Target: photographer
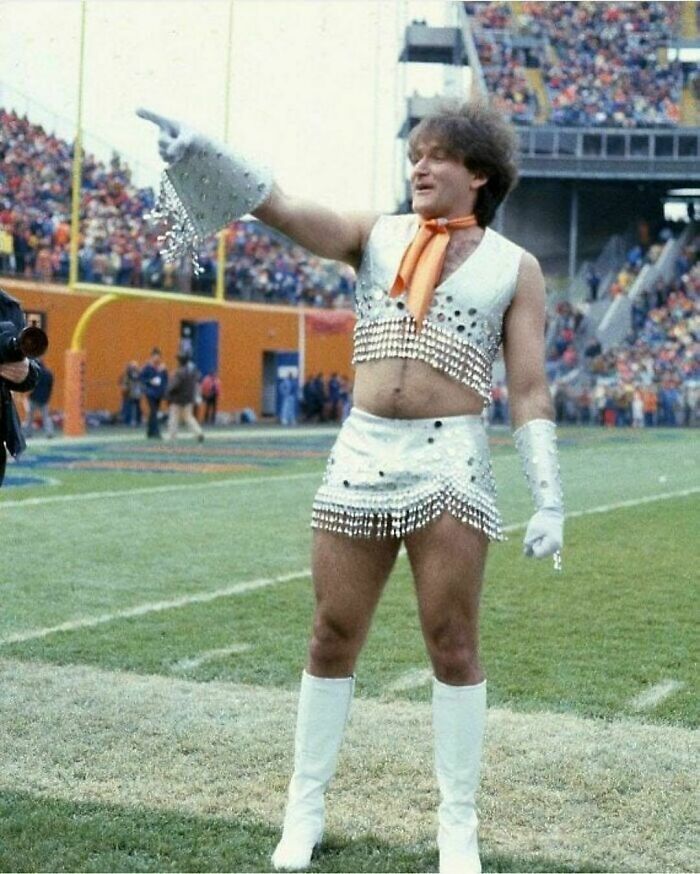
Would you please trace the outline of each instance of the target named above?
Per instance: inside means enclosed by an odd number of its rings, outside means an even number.
[[[26,392],[31,391],[37,383],[39,371],[35,361],[25,358],[18,361],[3,362],[2,349],[7,345],[4,341],[13,339],[24,327],[24,319],[19,302],[0,289],[0,323],[6,323],[0,327],[0,486],[4,478],[7,451],[15,458],[22,452],[26,445],[22,432],[19,418],[12,400],[11,391]],[[14,329],[10,330],[10,322]]]

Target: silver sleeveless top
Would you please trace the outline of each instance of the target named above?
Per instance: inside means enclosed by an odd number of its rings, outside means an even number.
[[[380,215],[371,232],[357,277],[353,364],[393,357],[422,360],[477,392],[488,402],[490,398],[492,365],[500,347],[504,314],[515,293],[522,249],[488,227],[476,249],[461,266],[436,288],[432,303],[419,334],[412,315],[408,312],[406,293],[392,299],[389,295],[402,255],[418,229],[418,217],[413,215]]]

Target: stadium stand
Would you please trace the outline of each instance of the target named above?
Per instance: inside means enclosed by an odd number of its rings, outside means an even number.
[[[531,86],[527,70],[528,59],[524,50],[513,47],[511,34],[514,24],[510,3],[481,3],[465,3],[466,10],[472,18],[474,37],[484,75],[485,83],[494,104],[516,124],[533,124],[539,117],[541,105],[536,89]]]
[[[661,3],[523,2],[515,4],[465,3],[465,7],[472,20],[476,42],[488,87],[497,105],[516,122],[527,124],[543,121],[566,126],[607,127],[675,127],[681,120],[681,100],[692,103],[692,97],[683,97],[683,78],[680,64],[666,60],[665,50],[681,26],[681,4],[674,2]],[[541,75],[546,91],[546,105],[538,92]]]
[[[72,146],[25,118],[0,107],[0,272],[62,283],[68,281]],[[216,239],[207,240],[199,255],[203,273],[195,277],[187,264],[164,263],[159,253],[156,233],[143,218],[154,205],[153,190],[132,185],[130,169],[115,153],[108,166],[86,153],[83,164],[79,279],[87,283],[212,294],[216,279]],[[346,306],[354,284],[351,269],[315,257],[255,221],[241,221],[227,229],[226,296],[253,301],[332,307]]]
[[[573,307],[567,302],[560,303],[554,316],[547,356],[547,369],[554,388],[556,414],[558,421],[615,425],[634,425],[633,409],[641,404],[643,415],[637,424],[656,425],[700,425],[700,236],[695,236],[677,257],[671,282],[658,281],[634,300],[631,311],[631,329],[624,342],[604,351],[595,339],[582,348],[581,340],[586,334],[586,319],[584,308]]]

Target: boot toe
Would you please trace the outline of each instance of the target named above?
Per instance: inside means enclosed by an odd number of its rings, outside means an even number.
[[[303,871],[309,867],[315,847],[319,844],[314,837],[306,838],[299,837],[293,838],[287,838],[283,837],[275,849],[271,860],[275,870],[288,871]]]

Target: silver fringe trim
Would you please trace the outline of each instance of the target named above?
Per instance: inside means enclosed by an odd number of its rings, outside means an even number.
[[[166,231],[156,239],[162,246],[159,251],[165,261],[176,262],[183,258],[190,258],[193,266],[194,273],[199,275],[202,271],[198,258],[198,248],[202,240],[197,231],[181,199],[166,172],[163,172],[160,179],[160,190],[153,210],[145,216],[146,220],[155,225],[166,224]]]
[[[416,323],[412,316],[405,316],[399,319],[361,320],[356,323],[354,334],[354,349],[353,364],[392,357],[406,358],[421,360],[475,391],[489,404],[491,397],[491,372],[492,360],[476,347],[457,338],[452,331],[443,330],[429,321],[424,322],[421,332],[417,331]]]
[[[378,539],[400,538],[429,524],[445,512],[486,534],[490,541],[505,541],[499,514],[484,504],[477,498],[468,498],[448,485],[426,497],[418,497],[406,506],[389,510],[364,507],[353,507],[326,499],[322,496],[323,486],[313,504],[311,527],[353,537]]]

